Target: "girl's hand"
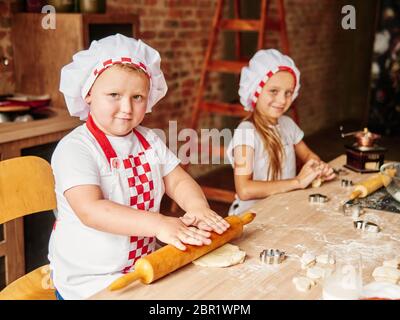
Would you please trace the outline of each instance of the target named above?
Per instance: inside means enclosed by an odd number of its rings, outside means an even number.
[[[201,230],[195,227],[188,227],[180,218],[176,218],[172,217],[162,216],[159,224],[157,228],[155,236],[161,241],[165,243],[170,244],[181,250],[185,250],[186,248],[185,244],[195,245],[199,246],[211,244],[211,240],[209,238],[211,234],[205,230]]]
[[[316,178],[321,175],[322,169],[319,165],[319,161],[318,161],[314,159],[309,159],[304,165],[299,173],[296,178],[299,182],[300,188],[304,189],[305,188]]]
[[[212,210],[209,208],[205,207],[200,209],[188,211],[181,219],[187,226],[193,225],[197,227],[202,230],[209,231],[213,231],[219,234],[221,234],[227,230],[230,226],[228,222]]]
[[[336,175],[331,167],[326,163],[322,161],[320,161],[320,165],[322,169],[321,176],[324,182],[325,181],[329,181],[335,178],[336,176]]]

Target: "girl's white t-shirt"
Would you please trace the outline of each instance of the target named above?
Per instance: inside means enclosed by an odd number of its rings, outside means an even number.
[[[56,288],[64,299],[83,299],[89,297],[108,286],[111,282],[122,275],[121,271],[127,264],[130,241],[130,237],[103,232],[89,227],[82,223],[72,209],[64,196],[65,191],[75,186],[82,185],[99,185],[105,198],[121,204],[129,206],[130,193],[125,170],[122,165],[119,169],[111,169],[102,149],[88,129],[85,123],[71,132],[60,141],[53,153],[51,163],[55,179],[55,187],[57,202],[57,209],[55,213],[57,222],[51,236],[49,246],[49,258],[53,281]],[[180,160],[171,152],[160,138],[150,129],[140,126],[136,128],[145,138],[152,147],[146,153],[146,158],[150,163],[154,185],[154,206],[150,211],[159,213],[160,203],[165,190],[163,179],[168,174],[179,164]],[[121,160],[126,159],[129,154],[136,155],[143,150],[141,145],[135,134],[131,133],[126,136],[120,137],[107,136],[112,146]]]
[[[234,135],[227,148],[227,157],[232,166],[234,166],[233,152],[234,148],[241,145],[245,145],[254,149],[253,174],[253,180],[262,181],[267,181],[271,180],[267,175],[270,161],[262,140],[253,123],[249,121],[243,121],[235,130]],[[281,138],[282,144],[284,148],[285,160],[282,166],[282,172],[281,179],[290,179],[296,177],[296,157],[294,147],[297,144],[303,139],[304,133],[290,117],[286,116],[281,116],[278,120],[278,124],[274,126],[278,132]],[[235,200],[228,211],[230,215],[239,214],[247,210],[257,202],[257,200],[240,200],[236,193]]]

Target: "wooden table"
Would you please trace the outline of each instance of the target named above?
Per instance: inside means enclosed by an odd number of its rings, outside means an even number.
[[[48,118],[33,121],[16,123],[0,123],[0,160],[4,160],[20,156],[22,149],[59,141],[64,136],[82,123],[78,118],[71,117],[66,109],[56,108],[52,108],[52,115]],[[6,285],[25,274],[24,241],[23,234],[23,217],[4,224],[4,241],[0,241],[0,256],[6,256]]]
[[[349,216],[344,216],[339,206],[346,201],[351,189],[340,187],[340,179],[345,178],[357,182],[368,176],[351,172],[345,176],[324,184],[320,188],[295,191],[269,197],[257,203],[251,210],[257,213],[256,219],[250,224],[246,226],[242,237],[230,243],[236,244],[248,254],[243,264],[225,268],[205,268],[190,264],[149,285],[144,285],[137,281],[121,291],[111,292],[104,290],[93,296],[92,299],[177,299],[181,300],[200,299],[321,299],[322,281],[317,279],[317,284],[307,293],[297,291],[291,279],[296,276],[304,276],[306,272],[301,269],[299,258],[305,251],[311,251],[318,255],[333,249],[339,256],[348,249],[361,254],[363,261],[363,284],[373,281],[372,274],[373,269],[382,264],[383,260],[390,259],[400,254],[400,215],[381,211],[366,210],[365,216],[377,222],[383,230],[379,234],[365,233],[353,228],[353,219]],[[278,267],[259,264],[259,253],[266,248],[278,248],[289,254],[289,258]],[[308,203],[308,194],[321,193],[331,198],[326,204],[318,205]],[[345,162],[344,154],[330,163],[335,168],[340,168]]]

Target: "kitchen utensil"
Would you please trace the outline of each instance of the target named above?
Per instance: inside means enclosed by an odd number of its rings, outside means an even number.
[[[385,187],[388,192],[396,201],[400,202],[400,162],[391,162],[393,163],[388,163],[381,166],[380,171],[384,178],[383,183]]]
[[[260,254],[260,261],[265,264],[281,264],[286,257],[286,253],[278,249],[264,249]]]
[[[390,178],[390,176],[394,177],[394,172],[392,171],[387,171],[387,174],[383,175],[382,173],[375,174],[367,179],[356,184],[353,191],[350,196],[350,200],[352,200],[358,197],[359,197],[363,198],[377,190],[383,186],[384,186],[384,181],[387,182]]]
[[[320,194],[310,194],[309,197],[309,203],[313,204],[315,203],[319,204],[324,203],[328,201],[328,197],[324,195]]]
[[[122,289],[135,280],[141,280],[142,283],[148,284],[166,275],[187,264],[233,239],[239,237],[242,233],[244,225],[249,223],[255,218],[256,214],[251,212],[247,212],[239,216],[229,216],[224,219],[229,222],[230,226],[222,235],[212,232],[210,239],[212,241],[210,245],[196,246],[190,245],[186,245],[186,250],[182,251],[171,245],[167,245],[157,250],[149,255],[139,259],[135,264],[135,270],[121,277],[112,283],[109,287],[110,291]]]

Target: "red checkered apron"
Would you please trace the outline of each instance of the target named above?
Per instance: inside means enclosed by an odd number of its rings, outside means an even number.
[[[141,133],[134,129],[132,130],[140,142],[143,150],[136,155],[130,155],[122,161],[128,178],[127,182],[129,186],[130,194],[130,206],[136,209],[149,211],[154,205],[154,184],[152,178],[151,168],[146,158],[145,151],[151,148],[151,146]],[[130,236],[130,247],[128,255],[128,261],[122,272],[127,273],[131,270],[137,260],[143,256],[147,255],[154,251],[156,242],[154,237],[144,237]],[[118,169],[120,165],[116,152],[105,135],[96,125],[89,114],[87,125],[89,130],[93,135],[101,147],[111,167]]]

